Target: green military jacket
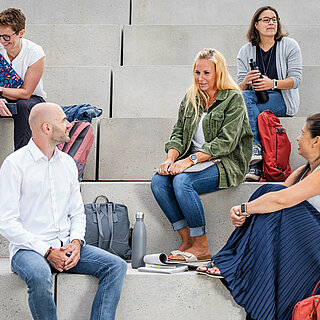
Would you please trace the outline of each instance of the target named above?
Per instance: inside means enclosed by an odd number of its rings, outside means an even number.
[[[249,163],[252,155],[252,146],[253,136],[246,113],[244,101],[240,92],[236,90],[231,89],[218,91],[217,97],[213,104],[209,107],[207,115],[204,118],[202,123],[205,140],[206,141],[199,151],[213,156],[209,159],[221,159],[221,162],[217,164],[220,176],[219,181],[219,188],[226,188],[236,186],[243,181],[244,177],[248,170]],[[191,104],[185,95],[180,105],[177,122],[174,126],[170,139],[165,146],[166,153],[171,148],[176,149],[179,153],[178,160],[186,157],[189,149],[198,123],[203,113],[203,106],[199,107],[198,118],[194,122],[195,112]]]

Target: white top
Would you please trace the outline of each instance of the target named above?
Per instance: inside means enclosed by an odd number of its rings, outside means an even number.
[[[41,46],[38,45],[29,40],[22,38],[22,46],[21,50],[16,58],[11,62],[9,58],[5,49],[1,43],[0,46],[0,54],[3,55],[6,60],[11,64],[13,68],[20,77],[24,80],[28,67],[36,62],[43,57],[45,57],[45,54]],[[42,77],[39,82],[33,93],[33,95],[41,96],[44,100],[46,98],[46,94],[43,89],[43,82]]]
[[[308,199],[307,200],[308,202],[320,212],[320,195],[317,195]],[[320,169],[320,165],[318,165],[313,172],[314,172]]]
[[[33,250],[44,255],[50,246],[57,248],[61,247],[61,240],[64,245],[69,243],[74,239],[84,240],[86,219],[78,180],[78,172],[74,160],[68,155],[56,149],[53,157],[49,160],[34,143],[32,138],[28,144],[10,155],[6,158],[0,170],[0,233],[10,241],[10,260],[19,249]]]
[[[204,118],[207,114],[208,113],[203,113],[196,128],[192,141],[191,146],[191,150],[190,148],[191,153],[195,153],[196,152],[202,147],[205,142],[205,139],[202,124]]]

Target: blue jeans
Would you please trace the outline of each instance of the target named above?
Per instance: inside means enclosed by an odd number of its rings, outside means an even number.
[[[151,182],[151,188],[155,198],[162,210],[165,214],[172,225],[174,230],[178,230],[189,226],[190,230],[190,236],[193,237],[200,236],[206,233],[206,228],[205,217],[203,207],[200,199],[199,194],[209,193],[219,190],[219,172],[216,165],[213,165],[201,171],[190,173],[181,173],[175,176],[164,176],[157,174],[154,175]]]
[[[268,90],[269,98],[267,102],[262,104],[258,102],[256,95],[254,90],[246,90],[241,92],[242,94],[247,108],[250,125],[253,133],[253,145],[257,145],[261,146],[261,142],[259,136],[258,123],[257,119],[259,114],[264,111],[269,109],[271,111],[278,117],[282,117],[286,116],[286,107],[282,94],[276,91]]]
[[[126,262],[120,258],[106,251],[89,245],[86,245],[81,248],[81,256],[77,265],[65,273],[73,273],[91,275],[99,278],[99,286],[93,302],[91,313],[91,320],[95,320],[99,319],[108,320],[114,319],[121,292],[122,286],[126,272],[127,266]],[[28,301],[33,318],[39,320],[57,320],[56,307],[51,289],[53,284],[50,264],[43,256],[36,252],[31,250],[19,250],[12,258],[11,266],[13,271],[23,280],[27,283],[29,296]]]

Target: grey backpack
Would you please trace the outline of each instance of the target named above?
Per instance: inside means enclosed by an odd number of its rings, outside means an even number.
[[[117,204],[109,201],[106,196],[100,195],[95,199],[93,203],[85,204],[86,224],[86,228],[85,239],[87,244],[95,246],[117,255],[124,259],[129,259],[131,255],[131,250],[129,243],[130,223],[128,217],[128,211],[126,206],[122,204]],[[106,202],[99,203],[97,202],[99,198],[103,198]]]

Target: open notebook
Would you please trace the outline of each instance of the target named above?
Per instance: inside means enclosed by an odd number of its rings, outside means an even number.
[[[23,82],[21,78],[7,61],[0,53],[0,87],[11,88],[18,88],[22,86]]]

